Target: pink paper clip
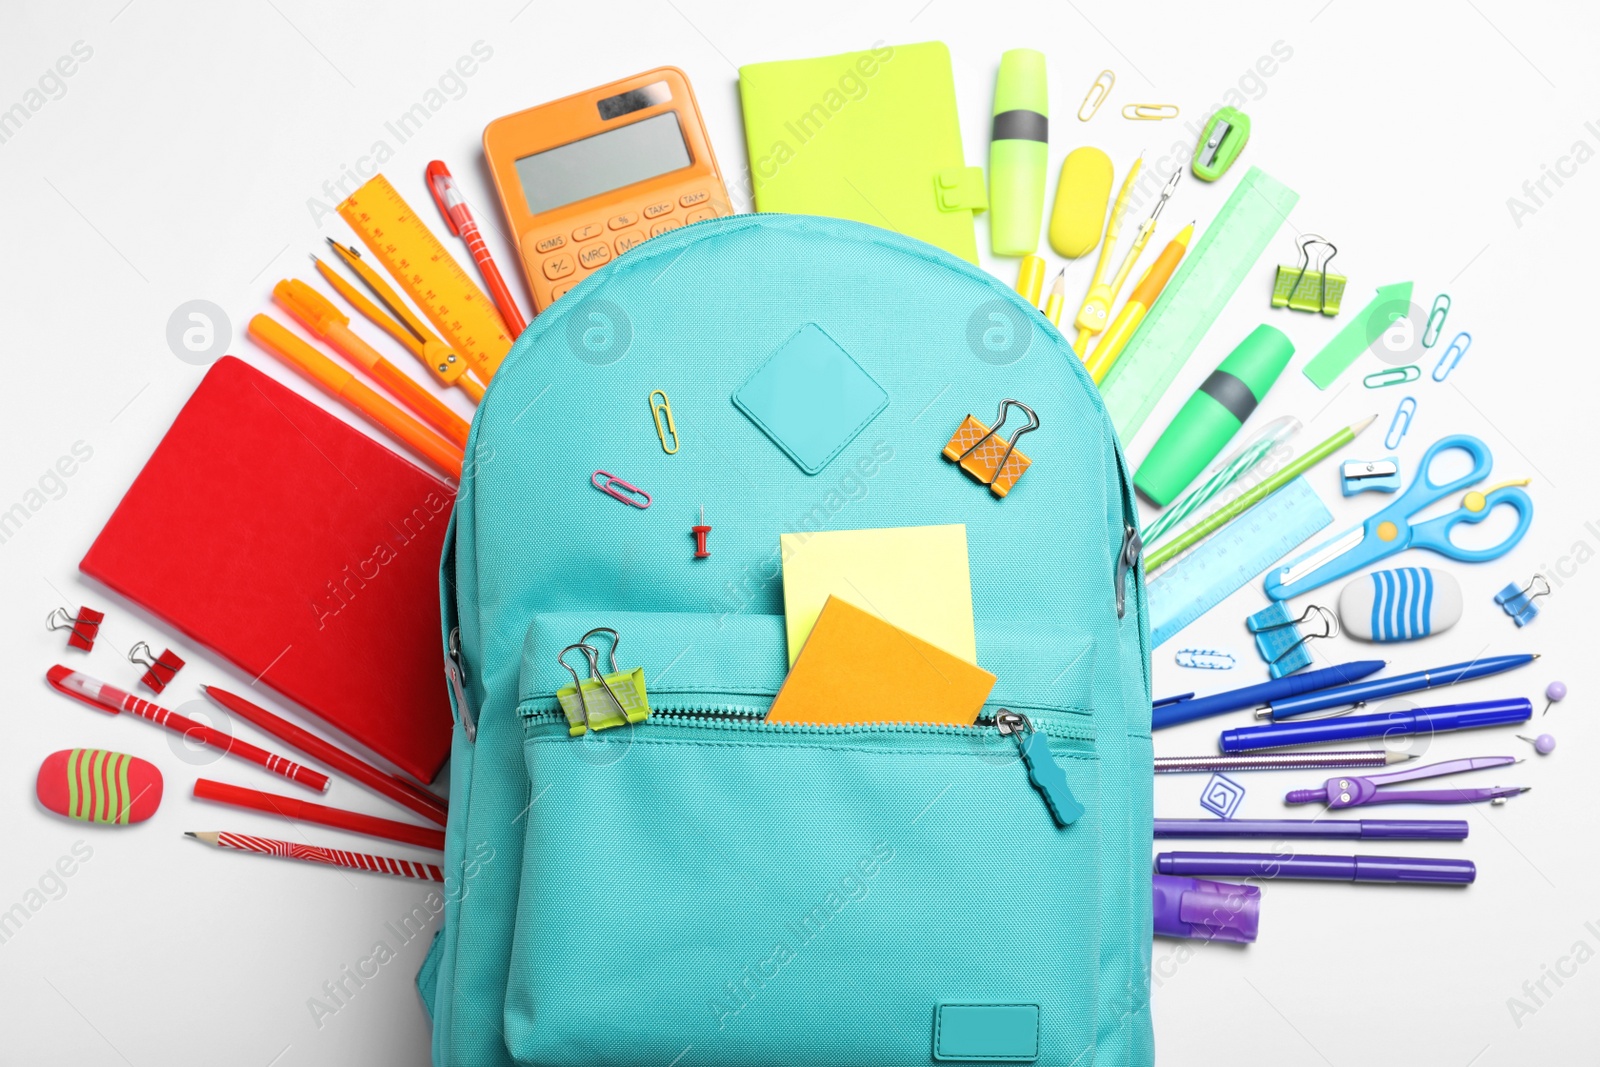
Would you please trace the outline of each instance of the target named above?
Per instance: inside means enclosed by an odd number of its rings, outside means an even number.
[[[147,668],[139,681],[155,694],[160,695],[186,662],[169,649],[165,649],[158,657],[154,655],[149,645],[142,640],[130,647],[127,657],[130,662]]]
[[[57,608],[47,616],[47,628],[51,630],[69,630],[68,646],[86,651],[91,650],[104,617],[104,613],[84,606],[77,617],[68,616],[65,609]]]
[[[624,503],[642,509],[648,508],[651,502],[650,494],[603,470],[598,470],[591,476],[591,483],[595,488]]]

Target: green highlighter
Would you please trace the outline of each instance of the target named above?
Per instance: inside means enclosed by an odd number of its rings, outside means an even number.
[[[1135,485],[1141,494],[1158,506],[1164,506],[1180,493],[1217,456],[1243,424],[1286,367],[1293,354],[1293,346],[1287,336],[1271,325],[1260,325],[1239,344],[1196,391],[1164,431],[1134,476]]]
[[[1012,49],[1002,55],[996,82],[990,154],[989,192],[991,243],[995,255],[1018,256],[1033,254],[1037,250],[1043,215],[1048,157],[1048,105],[1045,56],[1033,49]]]

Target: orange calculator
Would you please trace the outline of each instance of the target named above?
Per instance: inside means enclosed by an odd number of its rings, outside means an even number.
[[[599,267],[649,238],[690,223],[730,213],[728,197],[689,82],[680,69],[664,67],[494,120],[483,133],[485,155],[537,309],[542,311]]]

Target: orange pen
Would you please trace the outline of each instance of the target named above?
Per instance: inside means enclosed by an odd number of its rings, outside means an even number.
[[[1085,362],[1085,366],[1096,386],[1101,383],[1151,307],[1159,297],[1184,254],[1195,229],[1192,222],[1172,239],[1152,265],[1148,268],[1114,321]]]
[[[273,290],[274,299],[311,333],[360,366],[395,399],[462,449],[467,445],[469,423],[375,350],[349,328],[349,318],[313,288],[300,280],[286,279],[278,283]]]
[[[441,471],[459,480],[464,456],[462,451],[443,439],[366,385],[269,316],[259,313],[248,323],[248,333],[257,343],[335,398],[356,410]]]

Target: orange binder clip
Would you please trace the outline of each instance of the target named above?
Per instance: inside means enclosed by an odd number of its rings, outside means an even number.
[[[138,641],[131,646],[127,655],[128,661],[147,668],[139,681],[159,696],[185,664],[184,660],[169,649],[165,649],[158,657],[154,655],[149,645],[143,641]]]
[[[1017,400],[1007,398],[1000,402],[994,427],[987,427],[969,413],[942,451],[944,457],[956,463],[974,479],[987,486],[995,496],[1004,498],[1031,464],[1031,459],[1015,447],[1021,436],[1040,427],[1039,419],[1031,408]],[[997,435],[1007,419],[1007,410],[1013,406],[1026,415],[1028,422],[1003,441]]]
[[[83,606],[77,617],[68,616],[65,609],[57,608],[47,615],[47,630],[69,630],[68,646],[85,651],[91,651],[105,613]]]

